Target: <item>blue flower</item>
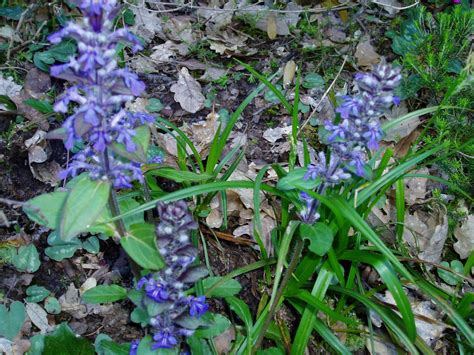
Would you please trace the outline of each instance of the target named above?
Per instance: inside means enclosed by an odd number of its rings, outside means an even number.
[[[175,335],[168,329],[163,329],[154,334],[153,339],[156,342],[152,344],[152,350],[154,350],[162,348],[171,348],[175,347],[178,343],[178,341]]]
[[[137,355],[138,349],[140,342],[140,340],[138,339],[136,339],[132,341],[130,345],[130,350],[129,355]]]
[[[209,307],[209,306],[206,302],[205,304],[206,297],[204,296],[195,297],[193,296],[189,296],[187,302],[189,306],[189,312],[191,317],[194,317],[198,318],[205,314]]]

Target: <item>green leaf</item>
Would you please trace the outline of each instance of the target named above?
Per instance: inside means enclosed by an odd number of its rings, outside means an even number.
[[[155,226],[150,224],[143,223],[139,224],[135,224],[130,227],[130,232],[127,236],[120,239],[121,244],[127,253],[134,261],[145,269],[156,270],[160,270],[165,265],[163,260],[157,249],[156,240]]]
[[[107,303],[113,302],[127,298],[127,290],[119,285],[100,285],[86,291],[82,296],[83,301],[90,304]]]
[[[45,288],[45,287],[34,285],[32,285],[26,289],[26,293],[28,297],[25,299],[29,302],[33,302],[35,303],[40,302],[50,295],[50,291]]]
[[[59,225],[60,214],[68,193],[63,191],[52,192],[54,193],[43,194],[30,200],[23,206],[23,210],[31,220],[39,224],[47,227],[51,229],[57,229]]]
[[[132,152],[127,151],[125,145],[120,143],[115,143],[111,145],[111,149],[117,154],[129,160],[143,163],[147,163],[147,154],[150,141],[150,130],[148,126],[143,125],[135,128],[135,136],[131,139],[135,144],[135,150]]]
[[[91,181],[87,175],[83,175],[81,179],[74,185],[67,197],[61,212],[61,219],[59,227],[59,235],[62,240],[68,241],[82,232],[86,231],[88,227],[93,224],[102,212],[108,201],[111,187],[108,181],[99,180]]]
[[[48,313],[53,314],[60,314],[61,310],[61,306],[57,298],[53,297],[47,297],[44,303],[45,309]]]
[[[333,242],[334,236],[332,229],[325,224],[320,222],[313,225],[301,224],[299,229],[300,237],[303,239],[308,239],[310,242],[309,246],[309,250],[317,255],[322,256],[328,252],[331,247]]]
[[[72,257],[76,251],[80,249],[82,244],[79,238],[73,238],[69,241],[65,241],[59,238],[57,231],[54,231],[49,234],[47,241],[50,246],[45,249],[45,254],[52,259],[56,261],[60,261],[66,258]]]
[[[52,105],[47,101],[43,100],[39,100],[31,98],[24,101],[25,104],[44,114],[49,114],[54,113],[54,110]]]
[[[153,350],[151,349],[153,342],[153,341],[150,335],[145,336],[140,342],[137,352],[137,355],[175,355],[179,354],[179,349],[175,348],[171,349],[165,349]]]
[[[25,320],[26,316],[25,308],[22,302],[16,301],[10,305],[10,308],[8,311],[4,304],[0,304],[0,337],[4,337],[9,340],[13,340],[20,331],[22,327]]]
[[[92,236],[83,241],[82,246],[85,250],[89,252],[89,253],[96,254],[100,251],[100,243],[97,237],[96,236]]]
[[[33,58],[33,62],[38,68],[48,73],[50,65],[57,61],[64,63],[68,61],[70,57],[74,55],[76,51],[76,45],[71,41],[63,41],[57,45],[51,46],[48,50],[41,52],[36,52]]]
[[[250,336],[251,329],[253,325],[253,322],[250,310],[247,304],[243,301],[235,297],[231,296],[231,297],[224,298],[229,305],[230,309],[238,315],[240,319],[244,322],[248,336]]]
[[[178,182],[193,182],[206,181],[212,178],[210,174],[202,173],[198,174],[190,171],[182,171],[167,167],[159,167],[161,168],[149,170],[145,173],[155,176],[159,176],[171,180]]]
[[[450,272],[443,269],[438,268],[438,274],[440,278],[448,284],[452,286],[454,286],[458,284],[462,279],[461,277],[455,274]],[[441,262],[441,265],[447,268],[450,268],[458,273],[463,274],[464,265],[458,260],[454,260],[449,263],[445,261]]]
[[[221,283],[222,277],[208,277],[202,281],[204,290],[205,290],[206,297],[211,298],[213,297],[218,298],[223,298],[235,295],[235,294],[239,293],[242,287],[238,281],[233,279],[225,280]]]
[[[99,342],[102,353],[101,351],[99,354],[108,355],[128,355],[130,352],[130,343],[117,344],[111,340],[105,340],[105,339]]]
[[[144,327],[149,323],[150,319],[150,317],[147,311],[143,309],[139,308],[135,308],[132,312],[130,316],[131,321],[141,324],[142,327]]]
[[[148,105],[145,107],[147,111],[151,113],[160,112],[163,108],[164,107],[160,100],[156,98],[152,98],[148,100]]]
[[[189,346],[192,355],[205,355],[212,354],[212,351],[208,343],[205,339],[199,338],[194,335],[186,338],[186,341]]]
[[[277,95],[272,90],[268,90],[265,94],[264,97],[266,101],[275,103],[279,102],[279,99]],[[283,92],[283,89],[281,85],[275,85],[275,89],[280,90],[278,91]]]
[[[205,319],[208,323],[204,326],[196,330],[194,334],[197,338],[211,338],[221,334],[231,326],[231,321],[222,315],[218,314],[212,314],[208,313],[210,314],[202,317],[208,319]]]
[[[0,95],[0,105],[2,105],[9,111],[16,111],[17,109],[16,105],[15,104],[8,96],[4,95]]]
[[[78,336],[69,328],[67,324],[63,323],[53,332],[45,337],[45,338],[43,355],[93,355],[95,354],[93,345],[86,339]]]
[[[3,17],[7,19],[14,20],[19,20],[23,11],[24,11],[24,8],[20,6],[10,6],[12,7],[7,6],[4,6],[0,7],[0,17]]]
[[[320,88],[318,89],[324,88],[325,84],[325,81],[321,75],[314,73],[310,73],[306,75],[305,76],[303,80],[302,86],[307,89]]]
[[[12,262],[15,267],[20,271],[25,271],[31,273],[36,272],[39,268],[41,264],[39,259],[39,255],[36,247],[32,244],[26,246],[21,246],[18,250],[18,254],[13,258]]]
[[[37,334],[30,338],[31,347],[30,348],[26,354],[29,355],[42,355],[44,350],[44,347],[45,335],[41,334]]]
[[[298,187],[302,187],[308,189],[313,189],[318,186],[321,182],[320,178],[314,179],[316,180],[311,179],[305,180],[304,177],[308,169],[304,168],[297,168],[290,172],[285,176],[278,181],[277,188],[284,191],[296,189]]]
[[[278,348],[274,347],[270,348],[268,348],[263,350],[259,350],[255,353],[258,355],[284,355],[285,353],[284,351]]]

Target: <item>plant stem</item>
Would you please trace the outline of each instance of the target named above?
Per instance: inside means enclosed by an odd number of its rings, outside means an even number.
[[[109,200],[109,205],[111,212],[112,217],[120,216],[120,210],[116,192],[112,186],[110,191]],[[141,270],[139,265],[125,252],[131,268],[133,274],[137,279],[141,277],[140,272]],[[124,223],[121,218],[115,221],[116,227],[121,239],[126,236],[126,228]],[[105,170],[107,174],[107,176],[110,171],[110,162],[108,149],[105,149],[103,153],[103,162]]]
[[[252,351],[252,355],[256,353],[260,346],[265,336],[266,331],[270,325],[277,307],[280,299],[289,281],[291,276],[298,265],[299,257],[302,251],[304,246],[304,242],[301,238],[296,243],[293,255],[289,265],[277,291],[275,299],[271,306],[264,323],[261,329],[253,347]]]

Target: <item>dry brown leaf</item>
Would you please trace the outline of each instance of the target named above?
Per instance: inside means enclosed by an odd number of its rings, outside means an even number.
[[[405,192],[405,200],[409,206],[411,206],[418,202],[422,201],[426,198],[427,192],[427,185],[428,179],[421,177],[412,178],[406,179],[405,184],[406,187]],[[425,167],[420,169],[413,172],[415,174],[420,174],[429,175],[429,170]]]
[[[68,313],[72,316],[77,319],[81,319],[86,317],[88,313],[85,305],[81,304],[81,300],[79,291],[72,282],[68,288],[65,294],[59,297],[59,302],[61,306],[62,311]]]
[[[263,138],[269,142],[274,143],[280,139],[282,139],[284,134],[285,135],[289,135],[291,132],[291,126],[285,126],[283,127],[269,128],[263,132]]]
[[[173,84],[169,90],[175,93],[174,97],[175,101],[179,102],[182,108],[188,112],[195,113],[200,110],[204,107],[205,98],[201,91],[201,86],[189,73],[187,68],[183,67],[179,73],[178,79],[177,83]]]
[[[26,302],[26,311],[31,321],[36,327],[40,329],[40,332],[43,334],[47,333],[50,329],[50,328],[47,317],[47,312],[39,305],[35,303]]]
[[[365,69],[370,69],[374,65],[380,62],[380,57],[370,42],[370,37],[367,36],[362,38],[356,48],[355,57],[356,57],[358,66],[359,66]]]
[[[296,71],[296,65],[295,61],[291,60],[287,62],[284,69],[283,78],[283,87],[285,87],[289,85],[293,81]]]
[[[272,40],[276,38],[277,36],[277,27],[275,15],[272,11],[268,16],[267,21],[267,29],[266,27],[268,37]]]
[[[157,13],[150,11],[144,6],[132,6],[131,9],[135,16],[135,24],[131,27],[131,31],[139,36],[144,39],[147,43],[151,41],[154,37],[156,33],[162,33],[163,29],[162,26],[162,22]]]
[[[25,79],[24,89],[27,93],[27,94],[36,99],[39,99],[45,96],[46,92],[51,89],[51,80],[50,75],[38,69],[34,68],[29,70]]]
[[[406,213],[405,218],[403,238],[420,259],[435,263],[440,263],[443,248],[448,235],[448,220],[445,208],[441,207],[437,207],[432,209],[429,213],[420,210],[413,213],[415,214]]]
[[[470,256],[474,249],[474,215],[470,214],[467,219],[467,220],[462,223],[460,227],[457,227],[454,231],[454,235],[458,241],[454,245],[454,250],[459,254],[461,259],[465,259]]]
[[[176,42],[181,42],[188,47],[197,42],[196,33],[192,26],[192,18],[189,16],[177,16],[175,17],[170,17],[168,21],[162,23],[163,32],[166,36],[169,39]]]

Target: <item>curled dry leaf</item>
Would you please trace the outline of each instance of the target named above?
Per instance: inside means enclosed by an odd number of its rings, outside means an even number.
[[[365,69],[371,69],[373,65],[380,62],[380,57],[370,42],[370,37],[363,37],[359,43],[356,48],[355,57],[356,57],[358,66],[359,66]]]
[[[273,12],[270,12],[267,19],[267,27],[266,29],[268,37],[272,40],[276,38],[277,36],[277,27],[275,15]]]
[[[291,60],[287,62],[284,69],[283,78],[283,86],[285,87],[289,85],[293,81],[296,71],[296,65],[295,61]]]
[[[150,11],[144,6],[132,6],[131,9],[135,16],[135,24],[131,28],[132,32],[138,35],[142,38],[148,43],[154,38],[156,33],[161,33],[163,30],[162,26],[162,22],[157,13]]]
[[[474,249],[474,215],[470,214],[467,219],[467,220],[462,223],[460,227],[457,227],[454,231],[454,235],[458,241],[454,245],[454,249],[459,255],[462,260],[468,258]]]
[[[47,312],[38,304],[34,303],[26,302],[26,311],[32,323],[38,328],[39,328],[42,334],[46,334],[50,329],[51,328],[49,325],[47,317]]]
[[[428,179],[421,177],[412,178],[406,179],[405,184],[406,187],[405,192],[405,200],[409,206],[411,206],[418,202],[422,202],[426,198],[427,192],[427,185]],[[413,172],[415,174],[420,174],[429,175],[429,170],[425,167],[420,169]]]
[[[8,77],[5,79],[1,74],[0,76],[0,95],[3,95],[9,97],[10,99],[19,94],[19,93],[22,88],[22,86],[15,83],[12,77]],[[0,110],[6,110],[5,106],[0,104]]]
[[[264,131],[263,136],[264,139],[271,143],[274,143],[280,139],[282,139],[284,134],[285,135],[289,135],[291,132],[291,126],[283,126],[285,127],[268,128],[268,129]]]
[[[64,294],[59,298],[59,302],[62,310],[77,319],[81,319],[86,317],[88,313],[85,305],[81,303],[80,294],[78,290],[72,282],[68,288],[65,294]]]
[[[404,239],[420,259],[435,263],[441,262],[441,256],[446,239],[448,235],[448,221],[446,209],[442,207],[435,207],[429,213],[419,210],[411,214],[407,212],[405,216],[405,226],[403,236]]]
[[[183,67],[179,74],[177,83],[173,84],[170,89],[171,91],[175,93],[174,97],[175,101],[179,102],[182,108],[188,112],[195,113],[200,110],[204,107],[205,98],[201,91],[201,86],[189,73],[187,68]]]
[[[25,79],[25,83],[24,88],[28,95],[29,95],[33,98],[38,99],[44,97],[46,92],[51,89],[51,80],[50,75],[36,68],[32,68],[34,69],[29,70]]]

